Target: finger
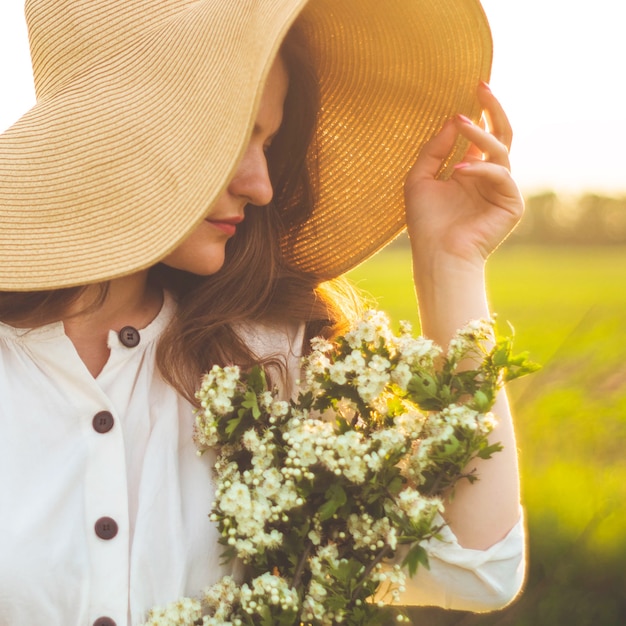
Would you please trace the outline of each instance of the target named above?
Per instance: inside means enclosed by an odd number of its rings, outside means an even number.
[[[483,154],[481,150],[476,146],[471,143],[468,149],[464,160],[483,160]],[[479,127],[484,130],[487,129],[485,117],[481,116],[480,120],[478,122]]]
[[[429,178],[433,178],[438,172],[444,159],[448,156],[454,144],[458,132],[455,123],[450,119],[435,136],[423,146],[411,170],[410,176],[420,178],[424,177]]]
[[[487,83],[481,82],[477,91],[478,99],[484,109],[484,115],[487,121],[490,132],[510,150],[512,145],[513,133],[511,125],[507,116],[502,106],[491,90]]]
[[[521,195],[515,182],[507,168],[486,161],[474,162],[465,161],[456,165],[454,176],[462,178],[479,178],[482,182],[487,183],[486,187],[496,194],[504,209],[519,217],[523,210],[523,203],[521,200]],[[496,202],[497,198],[486,198]]]
[[[510,168],[509,156],[507,146],[490,132],[482,128],[463,115],[460,114],[455,117],[455,124],[459,132],[465,137],[484,155],[484,159],[505,167]]]
[[[483,160],[483,152],[477,147],[473,144],[470,144],[465,156],[465,160]]]

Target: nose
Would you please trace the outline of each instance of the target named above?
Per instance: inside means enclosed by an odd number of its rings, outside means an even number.
[[[248,148],[233,177],[229,186],[230,193],[246,199],[248,203],[258,206],[263,206],[269,204],[273,196],[273,190],[269,174],[266,156],[262,146],[252,146],[251,144]]]

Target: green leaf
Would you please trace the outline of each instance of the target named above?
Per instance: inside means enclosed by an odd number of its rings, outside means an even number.
[[[256,364],[249,372],[247,376],[247,383],[250,388],[257,394],[267,391],[268,388],[264,369],[260,366]]]
[[[313,403],[313,395],[311,391],[309,391],[305,394],[299,393],[298,398],[296,405],[297,406],[304,409],[310,409]]]
[[[493,443],[495,444],[485,446],[478,451],[477,456],[482,459],[487,459],[491,458],[493,454],[499,452],[503,450],[503,446],[499,443]]]
[[[248,389],[245,394],[244,399],[241,404],[244,407],[250,410],[254,419],[258,420],[261,415],[261,412],[258,404],[258,400],[257,395],[254,390]]]
[[[233,418],[228,421],[225,431],[227,436],[231,437],[240,424],[242,420],[242,416]]]
[[[507,340],[506,343],[495,348],[492,354],[492,361],[494,365],[498,368],[502,368],[506,366],[509,362],[510,352],[510,345]]]
[[[420,373],[422,374],[414,374],[407,386],[407,390],[411,398],[418,406],[424,410],[439,410],[443,408],[443,404],[438,394],[438,383],[435,377],[428,374]]]
[[[444,446],[445,457],[452,457],[459,449],[461,445],[460,441],[455,436],[451,436],[449,441]]]
[[[402,566],[407,566],[410,578],[414,576],[420,564],[429,569],[430,569],[427,552],[418,542],[411,548],[402,562]]]
[[[387,489],[391,494],[395,496],[395,495],[399,494],[402,489],[403,485],[403,481],[402,477],[398,475],[393,478],[387,485]]]
[[[483,391],[479,390],[474,393],[474,400],[477,411],[483,412],[487,411],[490,407],[489,398]]]
[[[335,514],[337,510],[347,502],[347,495],[342,486],[337,483],[334,483],[325,491],[326,501],[319,509],[320,519],[322,521],[328,520]]]

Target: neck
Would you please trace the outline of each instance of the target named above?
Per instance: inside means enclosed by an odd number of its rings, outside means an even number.
[[[109,351],[107,343],[109,330],[119,331],[123,326],[132,326],[138,329],[143,328],[154,319],[161,307],[161,292],[148,284],[146,271],[110,281],[105,298],[101,303],[94,305],[99,295],[99,285],[87,289],[71,307],[63,321],[66,333],[74,345],[79,355],[94,377],[101,371],[109,357]]]

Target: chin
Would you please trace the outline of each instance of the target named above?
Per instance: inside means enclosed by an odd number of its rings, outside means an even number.
[[[224,264],[224,258],[220,259],[221,260],[213,259],[209,261],[195,263],[179,268],[192,274],[199,276],[209,276],[214,274],[221,270]]]
[[[209,276],[215,274],[223,267],[225,260],[225,250],[223,245],[218,250],[213,247],[209,250],[198,251],[194,254],[180,254],[176,251],[167,257],[164,258],[162,262],[167,266],[199,276]]]
[[[216,274],[223,266],[223,262],[222,264],[209,267],[200,268],[193,270],[189,269],[188,272],[198,276],[210,276]]]
[[[209,261],[202,261],[198,259],[188,263],[178,263],[167,259],[163,259],[163,264],[178,270],[199,276],[211,276],[221,270],[224,265],[224,258],[220,259],[212,259]]]

